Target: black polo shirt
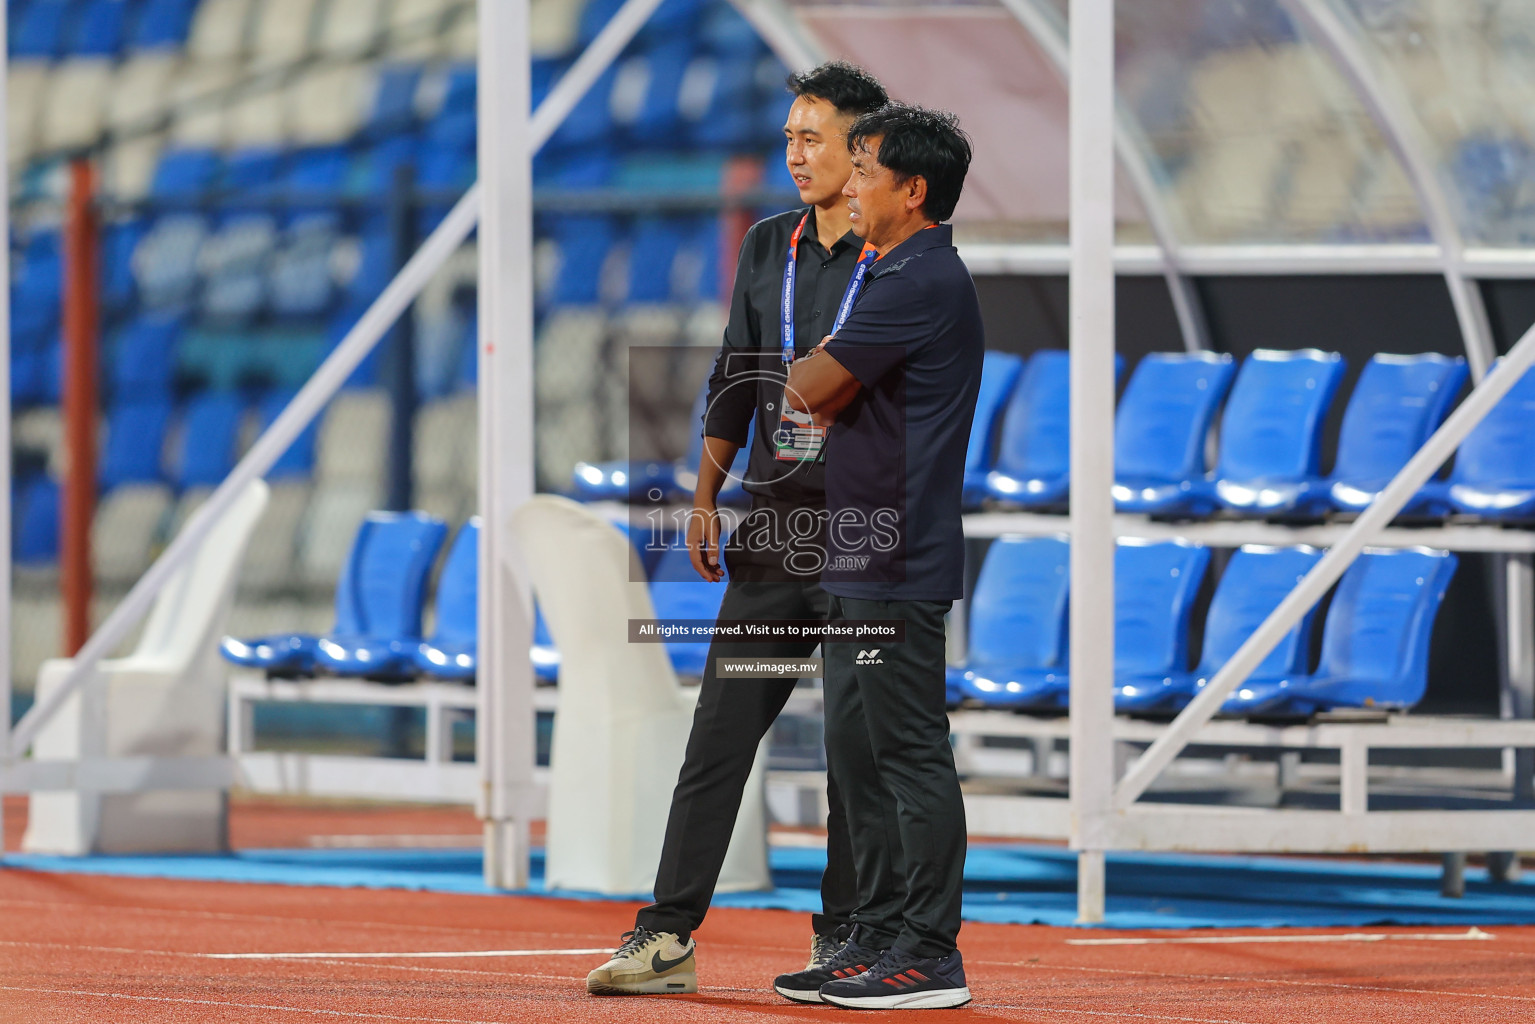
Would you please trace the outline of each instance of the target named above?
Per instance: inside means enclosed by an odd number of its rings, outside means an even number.
[[[851,316],[825,349],[863,385],[828,433],[826,456],[829,564],[822,574],[823,588],[836,596],[877,600],[954,600],[962,597],[964,562],[961,501],[965,456],[981,378],[985,337],[974,283],[952,243],[952,228],[941,225],[917,232],[874,263]]]
[[[752,416],[757,418],[755,439],[744,474],[744,489],[756,496],[819,510],[825,503],[825,472],[823,464],[779,460],[772,445],[786,375],[782,360],[781,300],[789,240],[807,210],[801,208],[762,220],[749,229],[740,250],[724,342],[709,383],[708,405],[702,433],[744,446]],[[813,207],[799,242],[794,301],[795,348],[798,357],[806,354],[829,333],[861,252],[862,241],[849,231],[828,250],[818,241]],[[739,456],[734,471],[742,472]]]

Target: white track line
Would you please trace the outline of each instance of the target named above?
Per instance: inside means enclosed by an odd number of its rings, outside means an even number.
[[[397,952],[379,951],[335,952],[284,952],[262,953],[244,952],[222,953],[189,952],[28,941],[0,940],[0,946],[56,948],[109,953],[175,956],[203,959],[230,960],[327,960],[331,961],[373,959],[436,959],[592,955],[610,953],[612,948],[531,950],[412,951]]]
[[[84,990],[39,988],[19,986],[0,985],[0,991],[66,996],[79,996],[149,1002],[196,1005],[283,1012],[333,1017],[413,1022],[426,1022],[430,1024],[508,1024],[500,1021],[484,1021],[448,1018],[410,1016],[289,1006],[277,1004],[254,1004],[229,1001],[178,997],[150,996]]]
[[[581,949],[503,950],[385,952],[366,951],[358,952],[267,952],[203,953],[189,954],[200,958],[230,960],[298,960],[455,958],[580,956],[610,953],[611,947]]]
[[[1497,936],[1474,927],[1463,933],[1338,933],[1303,935],[1242,935],[1220,936],[1154,937],[1130,937],[1087,939],[1066,939],[1065,944],[1075,946],[1137,946],[1171,944],[1198,944],[1301,943],[1373,942],[1393,940],[1435,941],[1491,941]]]

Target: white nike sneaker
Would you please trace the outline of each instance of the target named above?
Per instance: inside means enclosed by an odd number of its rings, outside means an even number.
[[[587,992],[594,995],[697,993],[697,982],[694,940],[682,944],[675,933],[651,931],[637,926],[634,931],[624,933],[622,943],[611,959],[588,975]]]

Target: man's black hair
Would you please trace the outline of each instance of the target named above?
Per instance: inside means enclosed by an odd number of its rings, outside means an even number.
[[[893,103],[858,118],[847,133],[849,152],[867,151],[869,140],[880,139],[877,158],[879,164],[890,169],[900,184],[918,175],[925,179],[928,190],[922,213],[935,223],[950,219],[958,201],[972,156],[972,143],[954,115],[945,111],[898,103]]]
[[[847,61],[831,61],[809,70],[790,74],[787,79],[787,89],[797,97],[807,97],[826,101],[843,114],[855,117],[877,110],[889,102],[886,91],[876,78],[862,68]]]

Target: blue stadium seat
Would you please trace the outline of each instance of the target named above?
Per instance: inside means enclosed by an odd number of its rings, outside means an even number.
[[[60,489],[58,483],[46,475],[37,475],[21,484],[17,502],[13,556],[18,567],[39,567],[54,564],[58,561],[60,516]]]
[[[616,240],[617,231],[614,217],[584,214],[565,216],[554,219],[551,232],[559,247],[561,259],[551,301],[558,305],[597,305],[600,300],[600,281],[602,268]]]
[[[707,0],[663,0],[636,35],[637,42],[646,47],[663,47],[680,37],[689,37],[693,35],[701,18],[705,17],[714,5]]]
[[[1465,359],[1434,354],[1404,356],[1376,354],[1366,365],[1354,387],[1342,423],[1335,466],[1329,480],[1329,496],[1334,508],[1343,511],[1361,511],[1368,505],[1440,425],[1468,375]]]
[[[563,72],[566,63],[557,58],[535,56],[530,60],[531,82],[531,110],[536,111]]]
[[[139,221],[111,223],[103,232],[101,272],[102,302],[109,313],[131,306],[136,296],[132,265],[132,254],[145,232],[144,224]]]
[[[578,42],[582,48],[589,44],[613,17],[622,5],[623,0],[588,0],[581,9],[578,24]]]
[[[120,400],[130,400],[151,395],[169,396],[176,360],[176,353],[184,328],[183,318],[175,312],[167,313],[144,312],[132,318],[118,335],[110,355],[109,376],[113,395]]]
[[[970,602],[967,655],[964,662],[947,668],[946,688],[948,704],[957,705],[965,696],[1015,698],[1023,702],[1039,692],[1051,690],[1066,674],[1069,577],[1069,543],[1063,538],[1002,536],[988,547]]]
[[[334,295],[331,260],[336,241],[334,217],[324,214],[316,214],[295,220],[284,232],[278,249],[272,256],[269,275],[271,310],[278,317],[311,318],[323,315],[331,307]]]
[[[1032,508],[1063,506],[1068,499],[1070,456],[1069,354],[1061,350],[1039,350],[1030,357],[1002,415],[1001,438],[994,469],[986,475],[983,486],[986,498],[1006,506]],[[1116,355],[1116,377],[1123,365],[1123,358]]]
[[[316,442],[320,420],[316,418],[299,435],[292,444],[277,460],[265,476],[269,481],[311,477],[314,471]],[[260,429],[264,432],[293,398],[293,391],[271,391],[258,402]]]
[[[719,301],[730,283],[720,281],[720,248],[722,228],[719,219],[714,216],[698,216],[686,221],[684,244],[673,273],[673,295],[678,302],[699,303]]]
[[[478,574],[480,521],[476,518],[468,521],[459,531],[450,549],[438,579],[435,603],[436,615],[433,635],[418,645],[413,654],[415,665],[421,672],[440,678],[466,681],[474,679],[477,670]]]
[[[196,148],[175,148],[166,150],[161,156],[151,183],[151,195],[155,198],[184,198],[188,196],[201,196],[214,186],[221,168],[220,157],[211,150]]]
[[[675,218],[661,217],[643,217],[636,223],[630,249],[628,303],[666,303],[672,299],[672,280],[674,264],[686,238],[685,224]]]
[[[414,134],[403,134],[388,137],[358,151],[348,172],[345,190],[349,195],[372,198],[393,189],[396,170],[404,165],[415,168],[420,142]]]
[[[1220,448],[1213,486],[1214,500],[1227,510],[1254,515],[1292,514],[1313,515],[1327,507],[1327,489],[1319,474],[1321,429],[1346,366],[1340,355],[1313,350],[1285,351],[1257,350],[1243,362],[1222,418]]]
[[[335,206],[335,198],[346,190],[351,164],[351,154],[345,146],[325,146],[301,149],[290,154],[281,189],[293,198],[314,197],[315,203],[293,206],[291,210],[295,216],[309,218],[324,215],[333,223],[339,223],[339,212]]]
[[[10,387],[11,401],[17,405],[28,405],[46,402],[47,387],[45,376],[46,350],[26,349],[16,349],[11,352],[10,373]]]
[[[208,218],[200,213],[174,213],[159,217],[142,237],[135,248],[132,263],[142,304],[147,307],[163,309],[183,306],[191,301],[199,282],[198,256],[210,230]]]
[[[1224,712],[1244,714],[1308,714],[1339,708],[1408,709],[1421,700],[1427,687],[1428,655],[1434,620],[1457,566],[1457,558],[1448,552],[1427,549],[1393,550],[1366,550],[1343,575],[1326,616],[1320,662],[1316,674],[1266,683],[1251,681],[1240,686],[1223,705]]]
[[[137,399],[130,397],[125,401],[119,401],[109,412],[106,446],[100,469],[100,480],[103,492],[126,483],[157,482],[163,480],[162,453],[172,408],[168,398],[151,398]]]
[[[8,34],[10,55],[14,57],[53,58],[60,55],[72,5],[64,0],[46,0],[31,3],[13,23]]]
[[[577,150],[590,146],[607,144],[610,140],[613,130],[610,108],[610,100],[616,75],[615,69],[611,67],[601,75],[587,92],[577,103],[549,140],[549,147],[558,151]]]
[[[649,591],[657,619],[685,619],[713,621],[717,619],[726,586],[725,582],[711,583],[701,579],[691,565],[689,553],[685,547],[669,547],[662,555],[653,573]],[[684,676],[701,677],[706,666],[709,642],[669,641],[666,645],[668,654],[677,673]]]
[[[986,350],[983,359],[983,372],[965,458],[964,501],[966,508],[978,507],[985,496],[985,479],[995,460],[995,437],[998,417],[1016,385],[1024,365],[1023,358],[1015,354]]]
[[[416,120],[415,99],[422,75],[421,67],[413,65],[394,65],[379,70],[374,102],[365,130],[368,136],[380,138],[412,126]]]
[[[411,664],[412,650],[418,644],[427,577],[447,531],[442,521],[417,513],[372,512],[362,521],[335,588],[335,628],[324,638],[306,634],[282,634],[247,640],[224,637],[220,653],[233,664],[264,670],[271,675],[310,675],[325,656],[328,665],[348,674],[398,676]],[[328,645],[322,656],[321,643]]]
[[[116,56],[122,49],[130,3],[126,0],[96,0],[77,10],[71,19],[72,25],[66,32],[65,52],[77,56]]]
[[[684,97],[678,108],[684,122],[686,139],[699,148],[735,149],[761,145],[762,140],[756,136],[757,123],[752,115],[756,83],[754,61],[749,59],[735,59],[725,56],[701,56],[689,65],[688,74],[698,74],[699,80],[708,84],[708,94],[694,98]]]
[[[1525,374],[1467,437],[1458,450],[1449,480],[1428,483],[1419,494],[1433,512],[1458,512],[1495,521],[1523,521],[1535,517],[1535,430],[1530,429],[1535,411],[1535,372]],[[1500,372],[1503,364],[1500,359],[1489,372]]]
[[[1120,401],[1115,423],[1115,503],[1119,510],[1155,514],[1190,513],[1202,504],[1207,512],[1205,446],[1213,419],[1230,386],[1235,367],[1231,355],[1210,353],[1156,354],[1145,356],[1138,365]]]
[[[730,4],[715,3],[710,5],[700,28],[700,41],[714,52],[733,61],[749,64],[757,57],[766,52],[766,46],[757,30]]]
[[[1115,706],[1121,712],[1162,712],[1179,710],[1204,686],[1320,559],[1323,552],[1308,547],[1276,548],[1248,545],[1233,553],[1215,590],[1205,622],[1203,650],[1199,665],[1192,673],[1169,673],[1164,677],[1116,679]],[[1282,639],[1251,675],[1253,683],[1268,683],[1291,678],[1307,672],[1314,608]]]
[[[225,209],[239,205],[242,199],[269,197],[276,193],[285,175],[285,160],[281,150],[270,147],[252,147],[233,151],[225,158],[217,179],[216,190],[230,195],[223,201]]]
[[[238,394],[226,391],[207,391],[189,401],[182,419],[182,432],[178,466],[173,475],[177,488],[215,487],[228,475],[235,463],[245,403]]]
[[[41,344],[46,337],[55,333],[59,322],[63,272],[62,252],[58,231],[38,231],[29,236],[17,266],[11,288],[11,330],[19,344]]]
[[[357,240],[359,252],[356,271],[346,286],[346,297],[350,305],[365,305],[372,302],[388,284],[395,272],[394,241],[386,225],[379,222],[369,222]]]
[[[626,97],[618,97],[628,116],[617,118],[627,138],[637,145],[652,145],[659,139],[669,137],[678,130],[680,123],[678,103],[679,93],[687,67],[693,53],[692,40],[684,35],[661,42],[642,56],[634,59],[636,63],[626,66],[624,70],[639,69],[643,71],[643,91],[631,101]],[[625,83],[625,78],[621,76],[616,80],[621,91]]]
[[[1189,618],[1209,560],[1208,548],[1179,541],[1159,542],[1121,541],[1115,551],[1115,672],[1119,680],[1158,680],[1188,671]],[[1031,673],[1022,680],[995,678],[986,673],[960,677],[962,693],[988,706],[1018,709],[1064,709],[1069,702],[1069,673],[1064,667],[1041,674]]]
[[[139,50],[175,48],[180,49],[185,46],[197,0],[144,0],[138,16],[131,29],[129,36],[133,48]]]
[[[269,214],[235,214],[222,224],[216,232],[205,241],[199,254],[199,263],[206,277],[200,303],[205,319],[222,323],[244,322],[262,312],[269,297],[269,264],[276,245],[277,231],[275,217]]]

